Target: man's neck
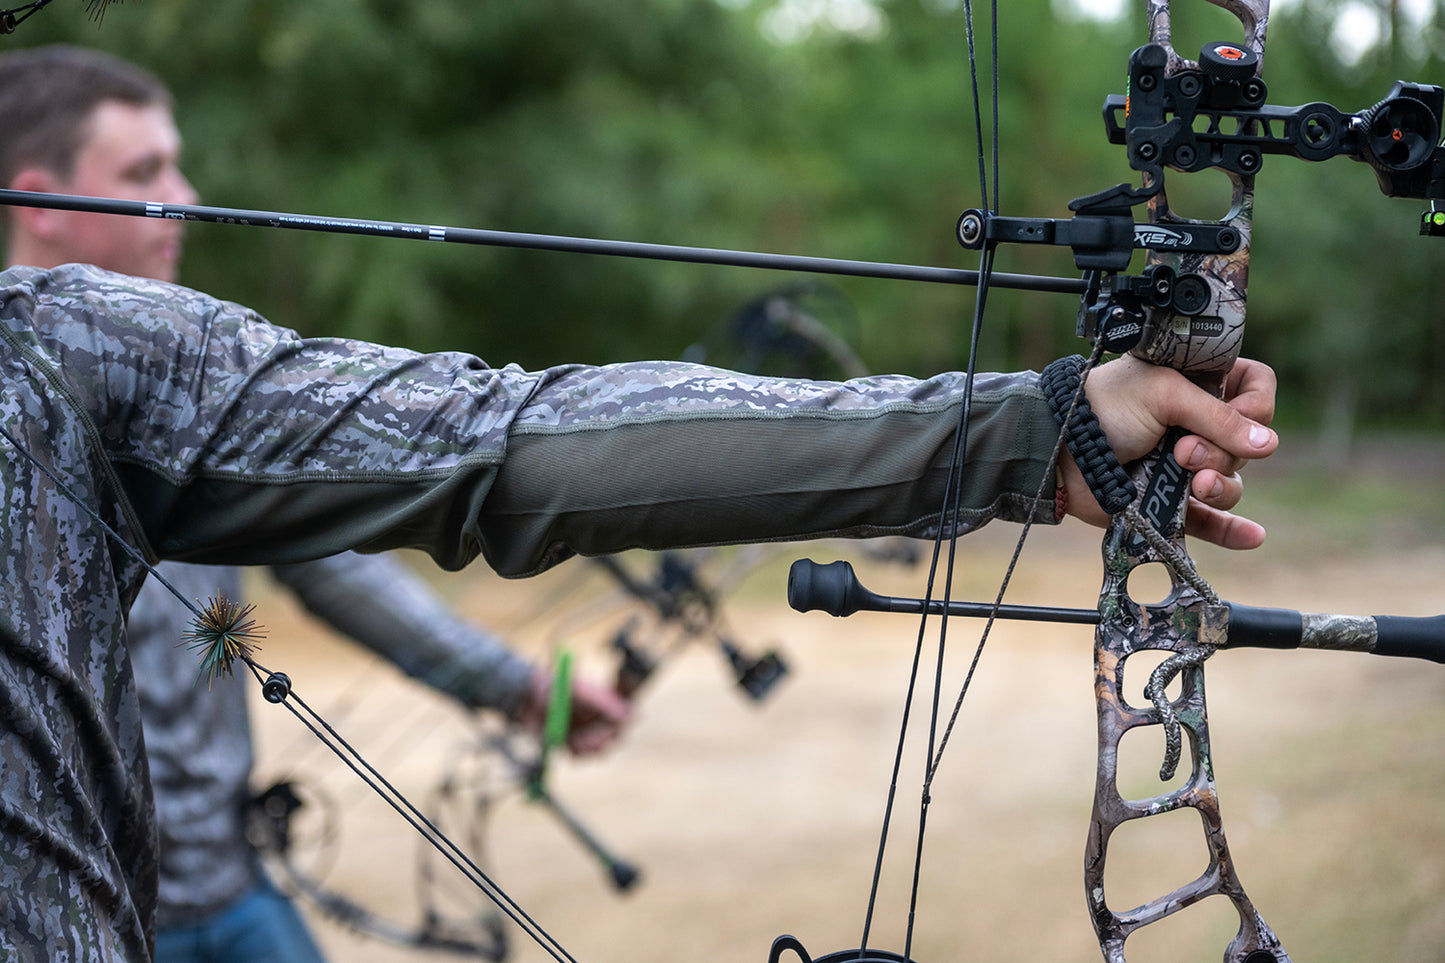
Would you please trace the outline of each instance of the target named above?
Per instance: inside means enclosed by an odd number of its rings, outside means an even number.
[[[17,235],[13,233],[6,239],[3,262],[5,266],[24,265],[45,268],[55,267],[65,262],[65,259],[59,257],[45,245],[21,233]]]

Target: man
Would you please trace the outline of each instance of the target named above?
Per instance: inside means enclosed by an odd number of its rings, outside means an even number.
[[[196,657],[179,643],[193,614],[181,599],[242,598],[240,569],[171,562],[158,569],[180,598],[152,579],[143,588],[128,617],[129,646],[137,677],[161,841],[157,960],[167,963],[208,960],[245,963],[319,962],[320,955],[295,909],[264,877],[244,831],[252,756],[243,678],[198,687]],[[180,168],[181,139],[173,121],[169,94],[156,78],[116,58],[79,48],[51,47],[0,56],[0,114],[5,117],[8,143],[0,152],[0,182],[14,189],[189,203],[198,198]],[[495,708],[535,726],[540,724],[549,679],[492,637],[457,618],[413,572],[387,557],[347,554],[272,569],[312,612],[466,706]],[[76,262],[165,281],[176,280],[182,246],[181,222],[16,208],[6,218],[7,263],[49,267]],[[579,722],[569,742],[577,752],[596,752],[611,742],[628,713],[625,701],[608,690],[579,681],[573,688]]]
[[[352,549],[423,548],[447,569],[482,556],[505,576],[530,575],[577,553],[841,535],[922,534],[935,526],[963,392],[961,376],[883,377],[838,384],[758,378],[678,363],[567,365],[532,373],[453,353],[425,355],[337,339],[308,341],[235,305],[163,283],[73,266],[47,270],[18,266],[0,274],[0,362],[7,374],[0,407],[6,594],[0,598],[0,833],[0,946],[10,959],[143,960],[149,957],[157,868],[135,680],[122,619],[146,572],[121,542],[147,557],[234,564],[291,563]],[[1100,367],[1089,380],[1090,401],[1121,461],[1141,457],[1173,423],[1195,433],[1176,444],[1175,454],[1195,475],[1193,533],[1232,548],[1255,547],[1263,529],[1226,511],[1241,497],[1237,468],[1274,450],[1272,372],[1240,361],[1220,402],[1169,371],[1126,360]],[[1033,374],[982,375],[973,396],[970,449],[957,523],[971,529],[994,519],[1056,521],[1054,493],[1035,501],[1035,487],[1057,432]],[[1069,512],[1096,521],[1101,515],[1071,458],[1060,467]]]

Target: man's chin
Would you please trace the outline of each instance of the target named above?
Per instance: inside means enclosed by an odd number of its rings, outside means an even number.
[[[138,266],[138,270],[133,273],[139,276],[146,277],[169,283],[174,283],[179,275],[179,261],[167,258],[162,258]]]

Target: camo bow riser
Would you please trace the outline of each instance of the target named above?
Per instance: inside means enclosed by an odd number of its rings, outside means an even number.
[[[1178,571],[1181,560],[1188,566],[1183,530],[1190,476],[1169,455],[1173,434],[1132,472],[1136,490],[1143,493],[1138,516],[1116,515],[1103,543],[1104,576],[1095,646],[1095,687],[1098,713],[1099,747],[1095,801],[1085,856],[1086,899],[1103,954],[1110,963],[1125,963],[1125,941],[1132,933],[1211,896],[1227,897],[1239,913],[1240,929],[1223,956],[1226,963],[1263,963],[1290,960],[1243,890],[1227,846],[1214,779],[1201,657],[1224,643],[1228,613],[1190,571]],[[1232,186],[1231,209],[1220,222],[1207,222],[1179,217],[1170,209],[1160,171],[1146,173],[1146,186],[1160,188],[1149,202],[1149,223],[1173,232],[1208,223],[1233,229],[1240,242],[1231,253],[1150,251],[1146,267],[1164,265],[1177,277],[1192,275],[1205,280],[1210,304],[1193,317],[1165,308],[1146,308],[1143,336],[1132,353],[1144,360],[1178,369],[1211,391],[1222,393],[1226,375],[1239,355],[1243,334],[1253,198],[1253,175],[1228,172]],[[1110,839],[1123,824],[1188,808],[1199,812],[1208,863],[1199,878],[1129,911],[1114,911],[1107,903],[1106,862]],[[1165,724],[1158,707],[1130,705],[1124,697],[1124,676],[1132,655],[1144,652],[1168,652],[1185,664],[1180,673],[1182,691],[1170,704],[1186,737],[1192,767],[1185,784],[1148,798],[1126,799],[1119,793],[1119,744],[1127,733]],[[1171,22],[1169,0],[1150,0],[1150,38],[1167,52],[1165,76],[1201,69],[1197,63],[1179,57],[1170,44]],[[1137,568],[1156,563],[1168,567],[1173,585],[1168,597],[1157,604],[1140,604],[1129,595],[1129,577]],[[1262,56],[1268,1],[1212,0],[1241,19],[1250,50]],[[1167,558],[1135,528],[1140,516],[1171,544],[1175,557]]]

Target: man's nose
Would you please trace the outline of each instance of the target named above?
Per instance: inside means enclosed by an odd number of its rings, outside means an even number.
[[[167,180],[166,189],[166,196],[161,200],[165,203],[189,205],[198,203],[199,196],[185,176],[179,170],[175,170]]]

